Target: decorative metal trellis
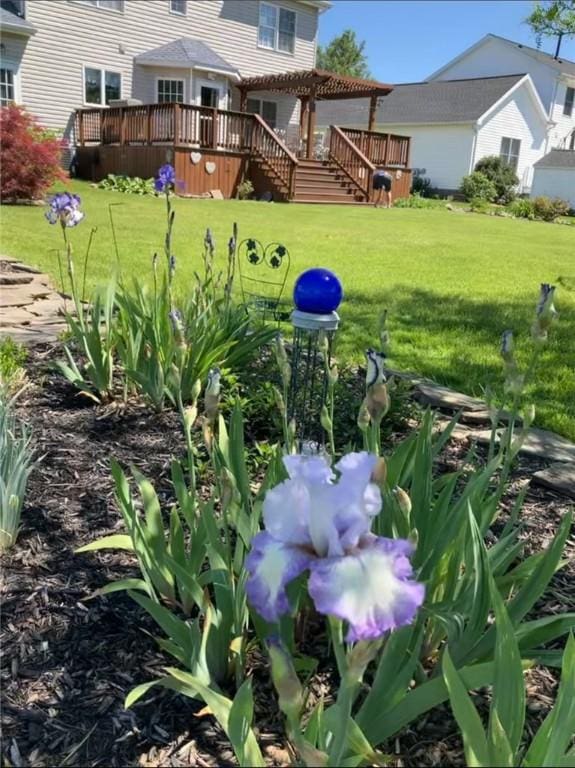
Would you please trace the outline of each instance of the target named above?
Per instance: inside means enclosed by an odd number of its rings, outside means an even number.
[[[288,249],[280,243],[273,242],[264,247],[258,240],[249,237],[240,243],[238,249],[238,263],[243,300],[248,310],[257,314],[264,322],[270,318],[278,322],[289,320],[291,305],[281,300],[290,268],[290,255]]]
[[[291,359],[291,379],[288,400],[288,419],[295,421],[298,449],[302,451],[305,447],[315,446],[318,451],[324,442],[324,434],[320,419],[321,410],[326,398],[328,383],[327,369],[331,364],[334,337],[339,324],[339,315],[334,311],[328,314],[315,314],[294,310],[291,316],[293,327],[293,343]]]

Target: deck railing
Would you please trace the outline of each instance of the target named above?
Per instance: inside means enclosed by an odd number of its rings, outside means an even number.
[[[372,183],[372,177],[375,167],[341,128],[331,125],[330,131],[329,158],[334,161],[355,184],[369,202]]]
[[[410,160],[410,137],[406,136],[362,130],[358,129],[342,128],[341,130],[375,166],[394,166],[408,168]]]
[[[84,109],[76,111],[76,136],[79,145],[95,144],[145,145],[171,143],[177,146],[186,146],[234,151],[242,151],[250,148],[253,123],[253,116],[250,114],[193,105],[173,103],[121,107]]]
[[[259,115],[255,114],[253,124],[251,150],[254,155],[264,160],[279,180],[289,197],[293,196],[295,185],[295,175],[298,164],[296,156],[292,153],[278,136]]]

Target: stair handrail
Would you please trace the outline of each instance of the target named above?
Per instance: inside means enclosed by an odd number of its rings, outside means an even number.
[[[290,198],[294,196],[295,179],[295,175],[298,164],[298,159],[289,149],[279,137],[269,126],[259,114],[253,114],[254,122],[254,130],[252,133],[252,153],[258,134],[258,128],[267,137],[280,152],[279,163],[275,161],[279,159],[269,152],[266,153],[264,142],[261,142],[257,148],[260,153],[279,177],[281,181],[286,187]]]
[[[338,126],[330,125],[330,139],[329,154],[331,159],[336,162],[366,197],[369,202],[371,194],[372,177],[375,170],[375,166],[347,136],[343,132]],[[346,152],[338,148],[338,142],[343,142]],[[359,172],[360,170],[364,171],[365,181]]]

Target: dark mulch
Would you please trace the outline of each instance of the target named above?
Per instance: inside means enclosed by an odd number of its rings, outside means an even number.
[[[184,448],[177,417],[171,411],[158,415],[134,404],[118,411],[97,406],[80,397],[48,367],[54,350],[39,348],[31,355],[28,368],[33,385],[20,400],[19,411],[31,423],[42,462],[31,476],[18,544],[2,560],[2,664],[1,668],[3,753],[12,766],[222,766],[235,764],[233,755],[220,729],[199,703],[165,692],[151,692],[131,710],[123,709],[124,696],[134,685],[153,678],[167,662],[154,643],[155,626],[124,593],[88,600],[93,591],[110,581],[136,573],[131,554],[114,552],[76,555],[74,549],[101,536],[123,529],[114,501],[109,461],[113,456],[125,467],[133,464],[152,479],[161,493],[169,494],[168,474],[171,457],[183,455]],[[463,765],[460,738],[447,708],[438,708],[388,745],[397,765]],[[262,661],[253,659],[256,688],[256,718],[261,728],[259,736],[269,764],[287,764],[290,755],[282,745],[281,726]],[[535,487],[529,491],[524,513],[525,533],[530,551],[548,544],[569,502]],[[557,679],[556,672],[539,668],[529,673],[530,729],[540,721],[552,702]],[[556,575],[551,590],[536,611],[541,614],[575,609],[574,571],[573,564]],[[313,697],[330,699],[332,687],[329,672],[325,669],[314,678]],[[446,465],[460,463],[466,447],[455,442],[444,458]],[[533,470],[533,462],[518,466],[511,497]],[[320,638],[308,628],[309,653],[319,652]]]

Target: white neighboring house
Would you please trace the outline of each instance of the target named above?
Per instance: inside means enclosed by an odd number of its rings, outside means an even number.
[[[568,202],[572,210],[575,210],[575,151],[566,149],[555,149],[536,162],[534,168],[534,175],[531,193],[531,197],[543,195],[551,197],[558,197]]]
[[[530,189],[533,163],[545,153],[549,119],[529,74],[521,74],[396,85],[391,93],[380,101],[376,117],[376,131],[412,136],[411,166],[422,170],[435,187],[444,192],[457,191],[463,177],[471,172],[479,159],[489,155],[501,155],[517,172],[522,193]],[[331,124],[357,128],[365,126],[368,107],[366,100],[357,100],[340,103],[320,103],[317,108],[318,125],[325,127]]]
[[[377,130],[412,135],[412,167],[425,170],[435,186],[446,191],[454,191],[459,187],[462,177],[472,171],[477,160],[492,153],[502,156],[515,168],[520,181],[520,192],[529,193],[535,163],[554,148],[575,150],[575,63],[489,33],[420,83],[396,85],[393,91],[381,101],[377,114]],[[318,123],[325,126],[334,123],[358,128],[365,125],[366,101],[357,99],[353,104],[321,105],[318,109]]]
[[[528,73],[534,83],[550,122],[545,152],[553,148],[575,149],[575,63],[561,57],[555,58],[550,54],[523,44],[492,34],[487,34],[472,46],[464,51],[428,77],[429,81],[501,75],[518,72]]]

